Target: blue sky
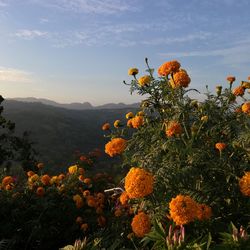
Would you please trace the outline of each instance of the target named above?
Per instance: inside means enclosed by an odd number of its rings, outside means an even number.
[[[130,81],[126,71],[131,67],[138,67],[141,75],[145,74],[144,58],[148,57],[152,67],[157,69],[159,65],[166,61],[177,59],[190,75],[192,80],[191,87],[204,91],[205,84],[209,85],[211,90],[218,84],[226,86],[226,76],[230,74],[235,76],[238,81],[245,80],[250,74],[250,0],[94,0],[0,0],[0,94],[7,98],[14,97],[26,97],[30,96],[46,98],[61,102],[83,102],[88,101],[95,105],[111,102],[119,102],[132,103],[141,99],[136,95],[130,96],[127,86],[122,84],[123,80]]]

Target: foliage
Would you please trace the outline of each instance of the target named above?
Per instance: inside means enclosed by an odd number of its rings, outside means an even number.
[[[29,167],[34,164],[34,157],[35,153],[33,149],[32,150],[32,145],[29,141],[27,132],[24,132],[22,137],[16,136],[14,133],[15,128],[15,124],[9,120],[5,119],[2,115],[3,109],[4,111],[3,106],[0,106],[0,168],[1,167],[5,165],[6,169],[7,173],[8,172],[8,168],[11,166],[11,162],[16,161],[21,163],[23,168],[27,169],[28,165]],[[4,99],[0,94],[0,105],[1,105],[4,100]]]

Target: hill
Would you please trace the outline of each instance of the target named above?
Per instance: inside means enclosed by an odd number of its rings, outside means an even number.
[[[88,110],[93,109],[97,110],[102,109],[114,109],[133,108],[137,108],[139,107],[139,103],[128,104],[120,103],[110,103],[98,106],[94,106],[88,102],[78,103],[80,102],[68,103],[70,104],[64,103],[58,103],[54,101],[48,99],[42,98],[27,97],[25,98],[9,98],[8,100],[18,101],[22,102],[41,103],[46,105],[50,105],[55,107],[59,107],[68,109],[79,110]]]
[[[39,153],[39,160],[45,163],[51,167],[63,168],[73,163],[73,153],[77,150],[83,153],[87,153],[96,148],[104,149],[104,146],[108,139],[103,136],[103,132],[101,128],[104,122],[110,122],[111,124],[117,119],[124,119],[126,112],[131,111],[131,109],[115,109],[81,110],[71,110],[52,106],[34,102],[30,103],[10,100],[5,100],[3,104],[4,108],[4,112],[3,115],[7,118],[16,123],[16,131],[19,135],[25,131],[30,132],[30,140],[34,143],[34,147]]]

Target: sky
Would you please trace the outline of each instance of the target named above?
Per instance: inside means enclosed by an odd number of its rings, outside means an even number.
[[[204,92],[207,84],[212,92],[216,85],[227,86],[226,77],[233,74],[237,81],[246,80],[250,73],[250,0],[94,0],[0,0],[0,93],[4,98],[27,97],[47,98],[61,103],[80,102],[89,102],[94,105],[100,105],[105,103],[114,102],[134,103],[142,99],[137,95],[130,95],[128,86],[123,84],[123,79],[128,83],[131,79],[127,74],[129,67],[138,67],[140,76],[146,75],[144,59],[148,58],[151,67],[156,69],[165,61],[178,60],[183,68],[187,70],[192,80],[190,86]]]

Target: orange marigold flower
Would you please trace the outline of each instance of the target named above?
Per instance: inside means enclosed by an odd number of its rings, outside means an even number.
[[[215,144],[215,148],[219,150],[220,151],[224,150],[226,148],[226,144],[221,142],[219,142]]]
[[[39,176],[37,174],[35,174],[33,175],[29,178],[30,183],[31,182],[35,182],[39,180]]]
[[[106,152],[109,156],[113,157],[113,156],[121,154],[125,150],[127,142],[125,139],[121,138],[115,138],[113,139],[105,145],[105,154]]]
[[[126,119],[130,119],[134,117],[134,116],[133,112],[128,112],[126,115]]]
[[[4,186],[4,187],[10,184],[14,183],[14,181],[13,177],[9,176],[5,176],[2,180],[2,186]]]
[[[88,225],[89,224],[85,223],[81,225],[81,230],[85,232],[88,230]]]
[[[59,180],[63,180],[65,177],[65,175],[64,174],[60,174],[58,177]]]
[[[144,75],[146,76],[143,76],[138,79],[138,83],[141,87],[149,85],[150,81],[151,81],[151,77],[148,75]]]
[[[43,187],[38,187],[36,191],[36,194],[39,196],[44,196],[45,192],[45,191]]]
[[[73,165],[69,167],[68,170],[69,173],[72,174],[76,173],[78,169],[78,166],[77,165]]]
[[[183,88],[188,87],[188,86],[191,81],[191,80],[188,74],[184,71],[181,70],[179,71],[175,73],[174,73],[173,77],[170,81],[171,86],[175,89],[176,88],[185,87]]]
[[[130,68],[128,71],[128,75],[133,75],[134,76],[139,73],[139,70],[136,68]]]
[[[114,213],[115,217],[120,217],[122,215],[122,211],[119,207],[118,209],[116,209]]]
[[[144,124],[144,120],[143,116],[137,116],[131,119],[132,127],[137,129],[143,125]]]
[[[84,192],[83,190],[83,196],[86,197],[90,195],[90,191],[89,190],[85,190]]]
[[[90,207],[96,207],[96,199],[92,196],[88,196],[87,199],[87,205]]]
[[[127,127],[132,128],[133,127],[132,123],[132,119],[129,119],[127,122]]]
[[[120,120],[116,120],[113,125],[114,125],[115,128],[119,128],[121,125],[121,121]]]
[[[90,185],[91,181],[91,179],[90,178],[85,178],[83,181],[86,185]]]
[[[85,178],[84,177],[83,175],[79,175],[78,180],[79,178],[79,181],[83,182]]]
[[[229,76],[228,75],[227,80],[229,83],[232,83],[237,79],[233,76]]]
[[[53,176],[50,180],[50,184],[58,184],[60,180],[59,181],[58,176]]]
[[[41,182],[45,185],[49,185],[50,183],[51,177],[50,176],[46,174],[47,175],[43,175],[41,178]]]
[[[248,81],[250,81],[250,76],[248,76]]]
[[[243,104],[242,107],[241,106],[243,112],[246,113],[250,113],[250,102],[247,102]]]
[[[5,187],[5,190],[9,191],[13,189],[13,186],[11,184],[7,184]]]
[[[170,203],[169,202],[170,214],[171,218],[173,219],[177,226],[178,225],[182,225],[187,224],[193,221],[197,218],[197,204],[190,196],[178,195],[174,198],[173,197]]]
[[[212,215],[212,211],[211,207],[210,207],[205,204],[197,204],[198,209],[197,212],[197,218],[200,220],[206,220],[210,219],[210,218]]]
[[[174,60],[175,61],[171,61],[163,63],[158,69],[158,74],[161,76],[166,76],[172,73],[174,73],[178,71],[181,65],[180,64],[178,61]]]
[[[232,92],[235,96],[243,96],[245,92],[245,88],[241,86],[239,86],[235,88]]]
[[[83,201],[82,197],[78,194],[77,194],[73,196],[73,201],[74,199],[77,208],[79,208],[83,207]]]
[[[167,125],[166,134],[168,137],[172,137],[176,135],[180,135],[182,132],[182,128],[179,122],[175,121],[170,121]]]
[[[97,220],[99,226],[104,227],[106,223],[106,218],[105,217],[101,215],[101,216],[98,217]]]
[[[141,212],[134,216],[134,217],[131,224],[132,230],[135,234],[136,236],[141,238],[145,236],[145,234],[149,233],[151,228],[151,224],[149,216],[143,212]]]
[[[27,174],[28,177],[30,177],[35,174],[33,171],[28,171]]]
[[[129,199],[129,197],[126,191],[125,191],[120,195],[119,199],[121,204],[123,205],[127,204],[127,203]]]
[[[243,195],[248,196],[250,196],[250,172],[246,172],[244,176],[239,180],[240,191],[241,191]]]
[[[104,125],[103,123],[102,130],[105,130],[103,131],[108,130],[110,129],[110,124],[109,123],[105,123]]]
[[[44,163],[38,163],[37,166],[38,169],[40,169],[44,168]]]
[[[141,168],[136,168],[134,167],[130,169],[125,178],[125,189],[129,198],[140,198],[150,194],[153,192],[153,184],[154,180],[152,174]]]

